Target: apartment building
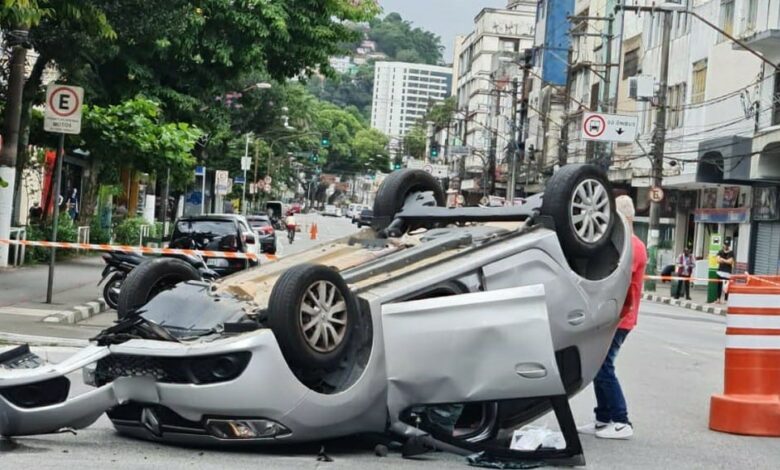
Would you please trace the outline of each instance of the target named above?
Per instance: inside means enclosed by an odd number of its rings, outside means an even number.
[[[454,167],[460,167],[465,173],[460,189],[474,194],[478,200],[488,181],[485,170],[494,165],[496,169],[496,192],[503,193],[506,189],[507,159],[513,131],[512,102],[512,80],[520,77],[519,66],[524,50],[532,46],[536,9],[536,2],[511,0],[505,9],[485,8],[475,17],[474,30],[469,34],[456,39],[453,69],[456,85],[453,93],[457,100],[459,119],[455,133],[459,137],[455,140],[470,150],[464,162],[451,160]]]
[[[404,136],[425,114],[431,105],[445,99],[451,94],[452,84],[452,69],[448,67],[398,62],[376,62],[371,121],[371,126],[383,132],[391,138],[391,149],[398,150]]]

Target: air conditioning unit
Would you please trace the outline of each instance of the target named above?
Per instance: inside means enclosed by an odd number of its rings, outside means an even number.
[[[654,95],[654,81],[652,76],[646,75],[639,75],[629,78],[629,97],[639,101],[646,101],[651,99]]]

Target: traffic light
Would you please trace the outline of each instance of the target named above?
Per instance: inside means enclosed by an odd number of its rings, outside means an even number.
[[[326,148],[330,146],[331,142],[330,138],[330,134],[327,130],[322,132],[321,141],[321,146]]]
[[[311,163],[317,164],[319,161],[319,157],[318,152],[317,150],[313,150],[311,154],[309,159]]]
[[[437,142],[433,142],[431,145],[430,152],[430,157],[432,158],[436,158],[439,156],[440,150],[440,146]]]

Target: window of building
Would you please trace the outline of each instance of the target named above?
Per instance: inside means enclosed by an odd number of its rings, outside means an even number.
[[[637,75],[639,70],[639,48],[625,52],[624,58],[623,79]]]
[[[703,102],[705,98],[707,73],[707,58],[694,63],[692,73],[692,85],[691,104],[698,104]]]
[[[721,0],[720,7],[719,23],[720,29],[729,34],[729,35],[733,35],[734,11],[734,0]],[[727,40],[726,36],[719,35],[718,43]]]
[[[671,129],[681,127],[683,124],[683,120],[686,95],[686,83],[681,83],[668,88],[667,93],[667,100],[669,107],[667,113],[666,127]]]
[[[515,39],[500,39],[500,50],[510,52],[517,52],[519,49],[519,40]]]

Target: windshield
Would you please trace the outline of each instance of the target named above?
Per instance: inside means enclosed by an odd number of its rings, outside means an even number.
[[[180,237],[185,235],[194,234],[208,234],[212,236],[220,236],[233,235],[237,232],[232,221],[202,220],[185,220],[176,222],[174,238]]]
[[[272,226],[269,220],[261,219],[251,219],[250,218],[249,223],[252,228],[259,228]]]

